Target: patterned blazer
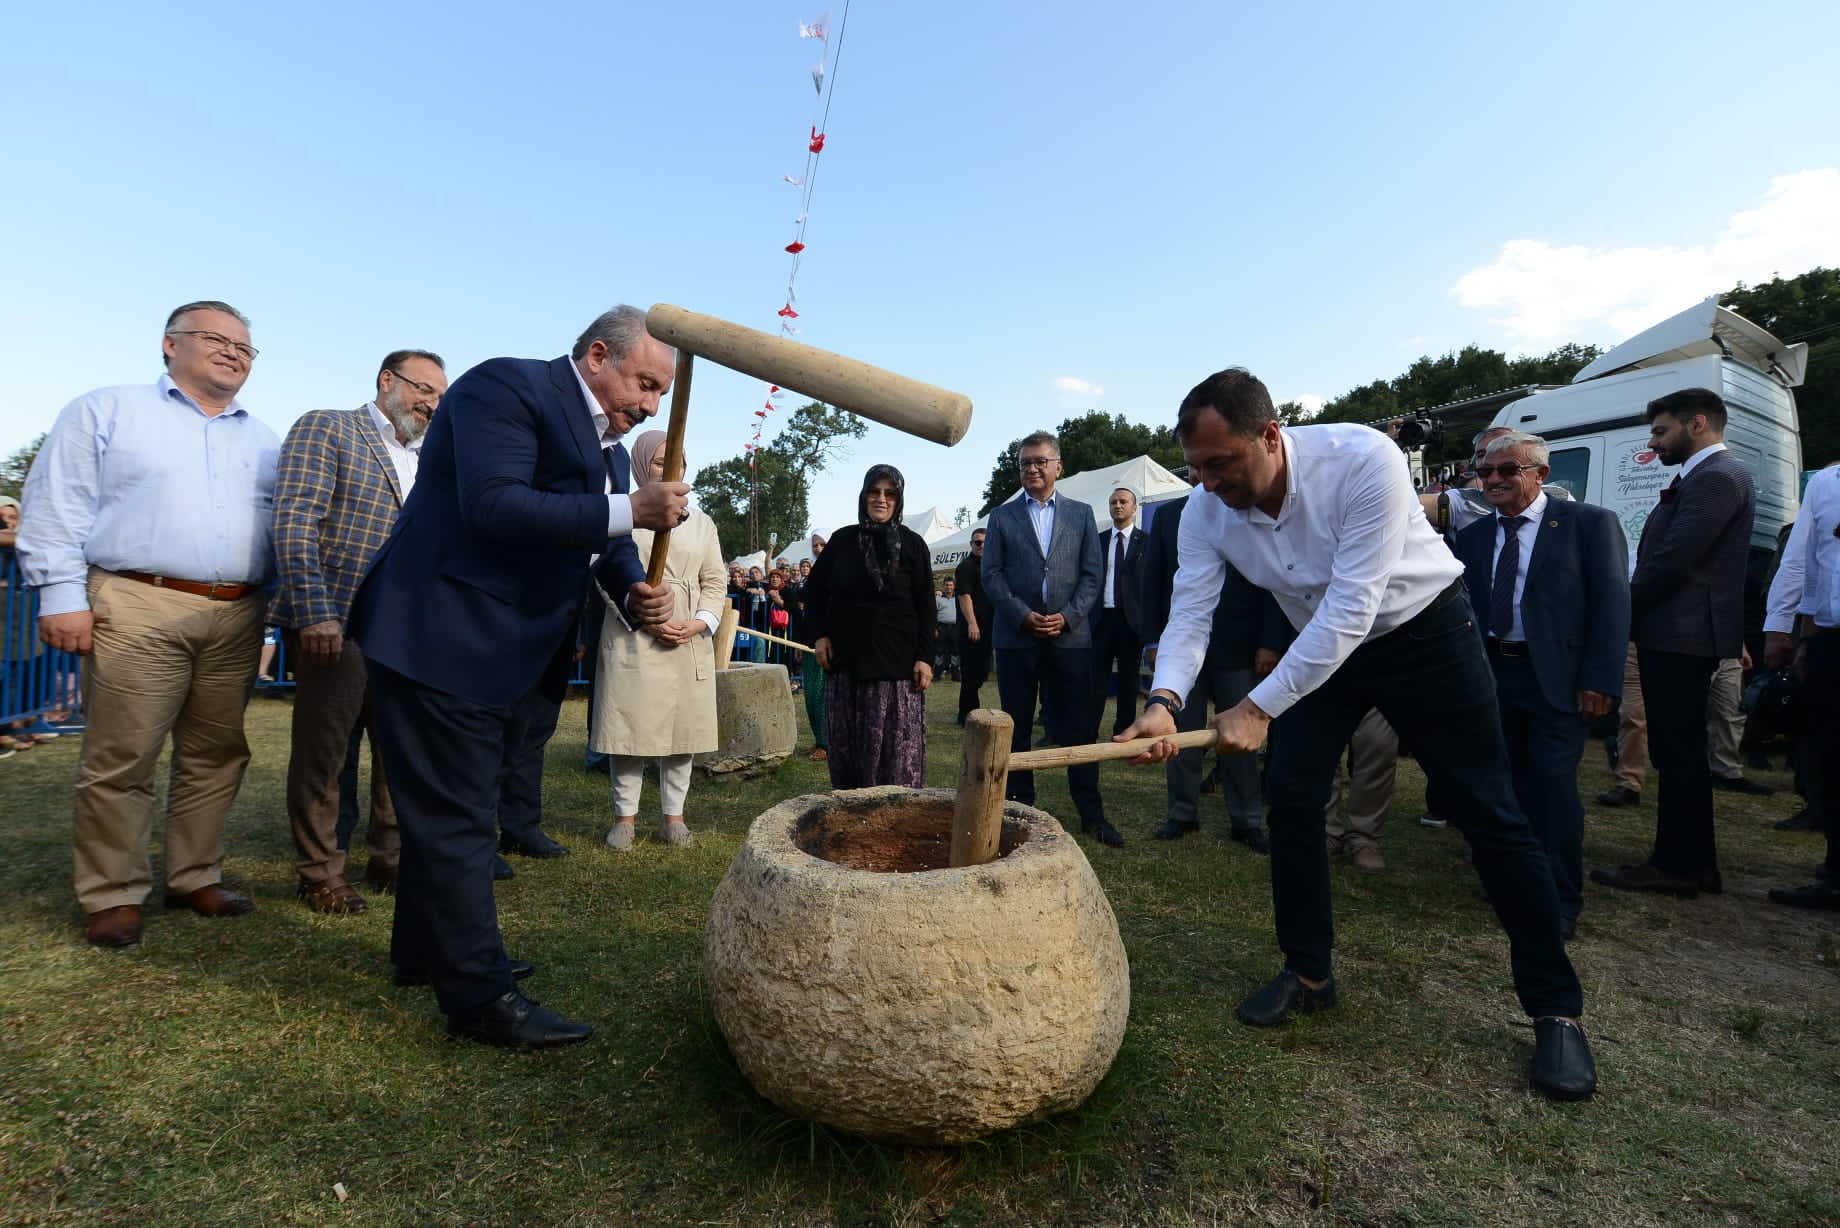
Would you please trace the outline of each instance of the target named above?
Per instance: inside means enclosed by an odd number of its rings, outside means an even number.
[[[346,624],[357,585],[389,534],[403,502],[397,475],[368,407],[347,411],[318,410],[307,413],[292,426],[281,447],[274,501],[273,534],[279,585],[270,612],[270,624],[297,629],[333,619]]]

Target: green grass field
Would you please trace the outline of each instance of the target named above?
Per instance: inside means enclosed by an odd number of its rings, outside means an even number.
[[[1082,1111],[958,1149],[871,1146],[786,1117],[754,1095],[729,1059],[700,990],[700,933],[708,901],[752,817],[782,798],[827,788],[823,767],[799,757],[753,781],[695,785],[688,809],[697,844],[673,851],[647,838],[625,856],[600,846],[611,815],[608,781],[579,771],[585,709],[572,700],[549,752],[548,827],[574,855],[519,868],[497,895],[509,950],[538,964],[532,995],[599,1030],[589,1044],[538,1055],[448,1041],[429,993],[388,983],[389,904],[356,918],[318,918],[296,902],[283,790],[289,703],[263,697],[248,714],[255,760],[228,827],[228,874],[258,899],[255,915],[222,922],[150,908],[142,945],[109,953],[86,946],[70,888],[69,795],[79,747],[69,738],[0,763],[0,974],[0,1222],[12,1224],[1243,1224],[1840,1224],[1840,987],[1836,919],[1771,906],[1766,887],[1807,882],[1820,839],[1769,830],[1799,802],[1718,795],[1726,894],[1684,902],[1590,889],[1574,956],[1583,978],[1602,1091],[1592,1103],[1554,1106],[1524,1089],[1532,1036],[1508,986],[1505,941],[1480,903],[1456,832],[1419,829],[1423,779],[1404,761],[1378,875],[1335,869],[1341,1009],[1265,1033],[1235,1024],[1232,1006],[1276,970],[1265,860],[1226,840],[1216,797],[1203,834],[1167,845],[1147,838],[1163,816],[1160,770],[1103,768],[1108,811],[1131,842],[1119,852],[1081,841],[1110,897],[1131,959],[1133,1018],[1115,1067]],[[1654,812],[1647,806],[1590,814],[1586,865],[1619,864],[1645,855]],[[931,693],[930,782],[956,781],[955,685]],[[1042,808],[1070,817],[1064,775],[1042,775]],[[1583,773],[1589,794],[1607,782],[1595,745]]]

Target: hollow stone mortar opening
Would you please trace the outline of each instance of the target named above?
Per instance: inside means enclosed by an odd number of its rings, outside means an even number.
[[[794,844],[807,854],[851,869],[890,873],[916,873],[948,868],[954,805],[950,802],[918,798],[901,800],[826,798],[802,815],[794,830]],[[1029,826],[1006,816],[999,844],[998,861],[1030,840]]]

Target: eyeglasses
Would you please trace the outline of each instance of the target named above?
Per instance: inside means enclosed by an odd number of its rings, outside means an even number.
[[[398,370],[386,368],[396,379],[408,385],[416,391],[427,397],[439,397],[439,391],[433,386],[410,378]]]
[[[983,537],[978,537],[971,539],[970,544],[971,546],[976,547],[984,545],[986,539]]]
[[[1024,458],[1019,460],[1018,465],[1021,470],[1044,468],[1057,463],[1059,458],[1053,457],[1042,457],[1040,458]]]
[[[246,361],[252,361],[258,356],[260,351],[247,343],[235,341],[215,332],[202,330],[171,330],[166,335],[173,336],[193,336],[201,339],[202,343],[216,351],[231,351]]]
[[[1505,478],[1512,479],[1524,471],[1532,472],[1537,470],[1540,466],[1524,466],[1514,462],[1504,462],[1494,465],[1485,464],[1476,466],[1473,472],[1478,477],[1486,480],[1494,474],[1498,474]]]

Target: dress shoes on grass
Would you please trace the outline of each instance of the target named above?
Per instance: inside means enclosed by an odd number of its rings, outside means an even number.
[[[1118,848],[1125,844],[1124,836],[1107,820],[1102,818],[1096,820],[1082,821],[1080,826],[1082,832],[1091,836],[1104,846]]]
[[[393,981],[396,986],[403,988],[425,986],[432,981],[426,970],[397,967],[393,975]],[[514,980],[523,980],[534,973],[534,964],[525,960],[514,958],[508,958],[508,965]]]
[[[1616,869],[1595,869],[1590,872],[1591,881],[1620,890],[1648,893],[1672,895],[1682,899],[1696,899],[1702,889],[1702,878],[1709,882],[1717,879],[1717,872],[1708,872],[1708,875],[1691,877],[1672,874],[1650,864],[1644,863],[1636,865],[1626,865]],[[1713,894],[1722,889],[1722,882],[1710,887]]]
[[[502,832],[499,843],[500,854],[509,854],[538,859],[549,859],[567,855],[569,851],[567,847],[551,838],[540,830],[533,830],[520,836]]]
[[[1830,878],[1793,889],[1771,889],[1768,893],[1771,900],[1778,904],[1810,910],[1840,911],[1840,891]]]
[[[214,883],[188,893],[167,892],[164,902],[168,909],[186,908],[206,917],[229,917],[247,914],[255,909],[255,904],[249,897],[228,888],[221,883]]]
[[[1554,1100],[1575,1101],[1589,1098],[1596,1091],[1597,1077],[1587,1038],[1581,1025],[1572,1019],[1548,1016],[1534,1020],[1535,1048],[1530,1070],[1530,1083],[1534,1090]]]
[[[1166,841],[1175,840],[1198,831],[1199,826],[1198,822],[1185,822],[1173,819],[1168,819],[1152,833],[1152,838],[1157,840]]]
[[[495,855],[492,864],[492,874],[495,881],[504,881],[515,877],[515,871],[503,857]]]
[[[384,865],[373,859],[367,866],[363,879],[363,885],[384,894],[394,895],[397,891],[399,878],[399,867],[395,865]]]
[[[594,1032],[591,1026],[570,1021],[527,998],[515,989],[475,1009],[449,1016],[447,1030],[452,1035],[509,1048],[544,1049],[586,1041]]]
[[[315,881],[302,878],[297,885],[297,894],[313,912],[328,915],[358,915],[368,911],[368,903],[360,896],[343,875],[335,875],[327,879]]]
[[[1273,980],[1240,1003],[1235,1013],[1242,1022],[1255,1027],[1273,1027],[1285,1024],[1294,1013],[1305,1013],[1330,1009],[1336,1005],[1337,997],[1333,976],[1329,977],[1320,988],[1313,989],[1305,984],[1287,967]]]
[[[1270,855],[1270,841],[1261,827],[1249,827],[1235,828],[1230,832],[1230,839],[1244,846],[1254,853],[1265,855]]]
[[[140,905],[122,905],[100,910],[89,915],[86,930],[87,941],[92,945],[108,948],[117,948],[138,944],[142,935],[142,911]]]
[[[1757,783],[1741,775],[1734,777],[1712,777],[1712,784],[1715,789],[1730,792],[1755,796],[1773,796],[1776,790]]]
[[[1639,805],[1641,800],[1640,792],[1621,785],[1617,785],[1596,795],[1596,801],[1602,805],[1614,808]]]

